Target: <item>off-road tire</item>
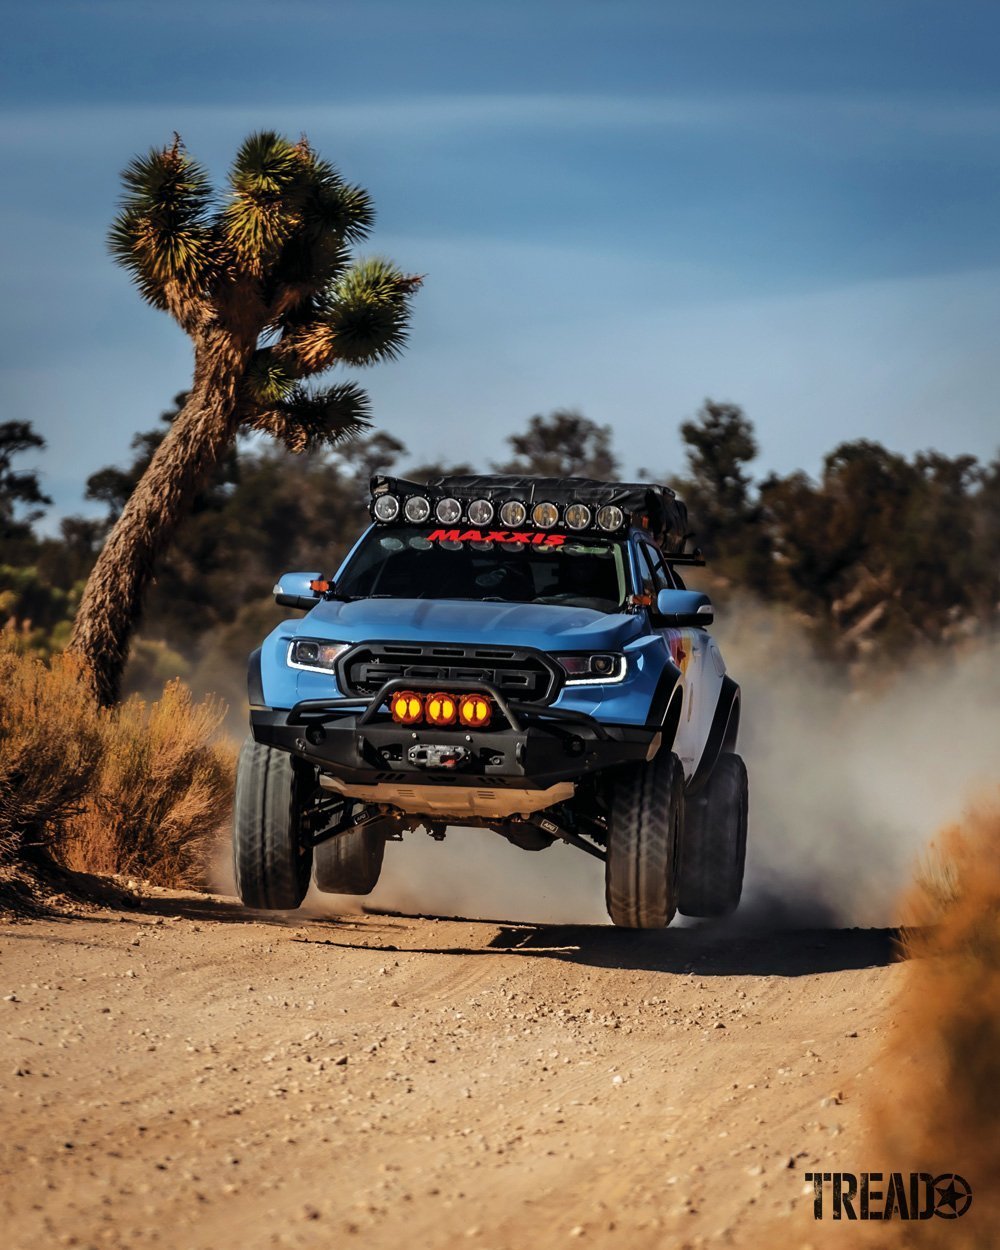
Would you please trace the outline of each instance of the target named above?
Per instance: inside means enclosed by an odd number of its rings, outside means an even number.
[[[303,783],[289,754],[248,738],[241,748],[237,768],[234,811],[233,850],[237,894],[246,906],[266,910],[291,910],[299,906],[308,888],[312,861],[312,848],[300,835]]]
[[[614,788],[605,875],[607,911],[615,926],[639,929],[665,928],[676,914],[676,873],[685,815],[683,767],[676,755],[662,750],[652,761],[624,768]]]
[[[338,834],[316,846],[314,852],[314,877],[317,888],[326,893],[367,895],[376,887],[382,867],[386,837],[384,823],[378,821],[349,832]]]
[[[744,760],[735,753],[722,753],[719,758],[703,791],[688,798],[686,825],[680,855],[678,908],[683,915],[704,918],[724,917],[737,909],[741,895],[746,853],[748,806],[748,778]]]

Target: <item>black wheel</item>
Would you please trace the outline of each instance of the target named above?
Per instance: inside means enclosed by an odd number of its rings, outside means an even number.
[[[643,929],[663,928],[670,924],[676,909],[676,877],[678,850],[683,835],[684,815],[684,777],[681,763],[674,753],[662,752],[650,762],[632,766],[623,772],[614,789],[606,866],[606,904],[609,915],[616,926]]]
[[[314,851],[314,877],[317,888],[323,892],[362,895],[370,893],[378,882],[382,866],[387,831],[384,822],[377,821],[352,831],[336,835],[317,846]]]
[[[300,838],[303,783],[289,754],[248,739],[243,743],[237,767],[233,841],[235,878],[238,895],[245,905],[258,909],[287,910],[299,907],[308,887],[312,860],[312,847]]]
[[[745,865],[748,813],[748,779],[746,767],[741,757],[732,753],[722,753],[701,793],[688,797],[686,825],[681,847],[678,908],[684,915],[704,918],[724,916],[734,912],[740,900]]]

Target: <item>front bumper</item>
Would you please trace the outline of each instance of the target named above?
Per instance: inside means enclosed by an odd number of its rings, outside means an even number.
[[[413,681],[389,683],[370,700],[341,698],[305,700],[288,709],[251,708],[251,728],[255,740],[289,752],[353,786],[405,783],[498,789],[541,790],[632,761],[651,759],[659,745],[659,733],[637,725],[606,725],[585,714],[557,708],[508,703],[491,686],[481,683],[451,684],[448,689],[482,692],[492,698],[500,709],[507,726],[477,731],[459,727],[405,726],[394,723],[382,708],[395,688],[421,689],[421,683]],[[444,764],[426,763],[440,753],[423,749],[411,752],[413,748],[455,747],[460,758]]]

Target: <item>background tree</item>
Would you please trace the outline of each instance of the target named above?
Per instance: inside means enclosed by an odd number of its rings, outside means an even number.
[[[262,431],[295,452],[334,442],[365,427],[369,409],[367,395],[352,381],[312,390],[304,382],[337,363],[364,366],[395,357],[405,343],[412,295],[421,281],[382,259],[352,261],[349,248],[367,236],[374,218],[367,192],[348,183],[302,139],[297,144],[268,131],[250,136],[239,149],[229,175],[229,195],[224,201],[215,196],[206,172],[191,159],[180,141],[132,161],[123,173],[124,203],[110,233],[111,254],[129,271],[145,300],[171,315],[193,341],[194,371],[192,387],[115,523],[88,578],[70,644],[85,660],[95,695],[106,704],[116,698],[133,631],[155,565],[200,490],[210,479],[240,430]]]
[[[599,425],[573,409],[557,409],[547,416],[532,415],[525,433],[508,435],[507,442],[515,453],[508,462],[492,465],[495,472],[557,477],[581,476],[601,479],[614,478],[618,471],[618,461],[611,448],[612,431],[609,425]]]
[[[697,530],[698,545],[710,556],[743,541],[746,526],[757,523],[759,513],[751,495],[751,477],[743,470],[757,456],[758,448],[752,424],[738,405],[706,399],[694,420],[685,421],[679,429],[685,445],[690,477],[677,479],[678,492],[685,499]]]
[[[12,546],[30,539],[32,526],[43,514],[45,506],[51,504],[51,499],[42,492],[37,471],[14,468],[14,459],[28,451],[44,449],[46,441],[32,429],[30,422],[10,421],[0,424],[0,554],[5,550],[9,553]]]
[[[671,485],[688,506],[689,520],[695,542],[712,564],[716,576],[760,591],[767,591],[771,581],[771,556],[770,541],[753,482],[745,467],[756,457],[758,449],[753,426],[739,405],[706,399],[694,419],[684,422],[680,428],[688,463],[688,475],[643,473]]]

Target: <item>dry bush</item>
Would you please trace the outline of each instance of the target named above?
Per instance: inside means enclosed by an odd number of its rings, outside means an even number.
[[[194,703],[188,689],[178,681],[169,682],[159,700],[150,704],[136,697],[111,710],[98,709],[81,681],[80,665],[74,658],[58,654],[49,664],[24,650],[21,638],[0,630],[0,901],[12,905],[26,901],[40,869],[54,862],[70,870],[133,876],[161,885],[185,888],[205,886],[216,840],[231,808],[235,750],[217,735],[226,708],[215,699]]]
[[[18,869],[40,862],[59,841],[67,823],[86,800],[105,750],[99,713],[81,683],[80,665],[71,657],[57,656],[49,666],[33,655],[22,653],[19,639],[6,629],[0,632],[0,874],[10,890],[15,885]]]
[[[231,745],[215,740],[226,707],[211,697],[195,704],[187,687],[177,679],[166,685],[162,697],[150,705],[136,695],[118,707],[101,713],[104,755],[87,804],[67,824],[59,845],[59,859],[70,869],[134,876],[158,885],[193,889],[205,885],[219,832],[231,809],[235,755]]]
[[[974,808],[960,825],[947,829],[926,858],[905,903],[907,953],[911,956],[898,1006],[897,1028],[883,1066],[889,1084],[873,1121],[878,1154],[885,1167],[941,1173],[958,1172],[971,1184],[974,1197],[970,1211],[958,1221],[939,1219],[897,1226],[898,1244],[966,1250],[996,1246],[1000,1221],[1000,877],[1000,799]]]

